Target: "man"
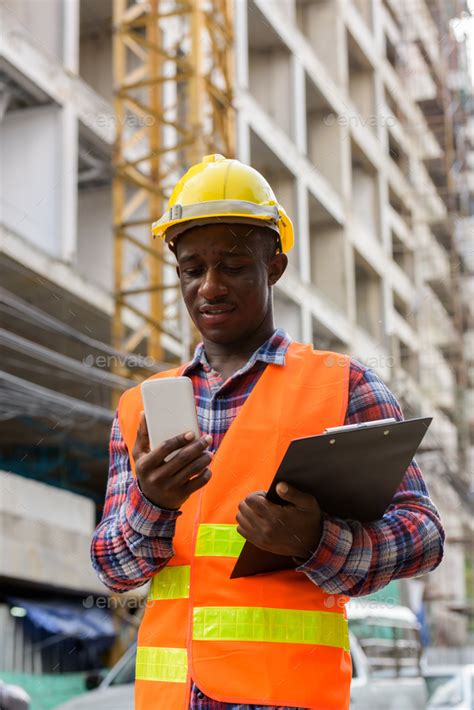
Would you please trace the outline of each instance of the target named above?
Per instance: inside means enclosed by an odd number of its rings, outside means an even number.
[[[201,435],[198,440],[185,433],[150,450],[139,386],[123,394],[112,429],[110,470],[104,514],[93,538],[92,560],[101,580],[114,591],[133,589],[152,579],[146,611],[139,631],[136,682],[136,708],[145,709],[317,708],[321,710],[348,709],[351,667],[344,605],[348,597],[364,595],[381,588],[394,579],[425,574],[438,566],[443,554],[444,531],[415,460],[411,463],[389,509],[381,520],[368,524],[331,517],[321,510],[315,498],[281,483],[277,493],[289,503],[282,508],[267,501],[264,494],[291,439],[321,433],[325,427],[402,415],[395,398],[374,372],[348,357],[320,351],[292,340],[283,329],[275,329],[272,306],[272,287],[284,273],[293,239],[292,224],[264,178],[250,167],[215,154],[192,167],[175,187],[166,213],[154,226],[154,234],[164,237],[177,258],[177,270],[186,307],[203,338],[190,363],[157,376],[185,375],[192,379]],[[246,578],[228,578],[245,539],[266,550],[293,557],[295,569]],[[178,454],[166,463],[164,457],[177,448]]]

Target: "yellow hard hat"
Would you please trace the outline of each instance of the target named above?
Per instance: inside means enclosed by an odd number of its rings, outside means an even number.
[[[216,222],[221,222],[261,224],[272,229],[279,234],[282,252],[287,252],[292,248],[294,241],[293,225],[283,207],[278,204],[274,193],[267,181],[257,170],[234,159],[227,159],[219,154],[204,156],[201,162],[194,165],[186,172],[176,185],[171,195],[165,212],[161,218],[153,223],[152,231],[155,236],[163,238],[169,243],[180,233],[193,226]]]

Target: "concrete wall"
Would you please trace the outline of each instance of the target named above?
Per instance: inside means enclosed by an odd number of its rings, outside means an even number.
[[[91,566],[89,555],[90,542],[95,523],[95,506],[93,501],[73,493],[39,482],[1,471],[0,476],[0,575],[50,586],[89,591],[103,591],[104,587],[98,580]]]
[[[112,217],[112,202],[111,191],[109,187],[102,187],[79,192],[78,205],[78,240],[77,263],[78,271],[92,282],[107,290],[111,290],[113,285],[113,240]]]
[[[64,0],[8,0],[7,6],[9,11],[21,22],[22,26],[33,34],[36,42],[52,56],[57,59],[63,58],[63,10]]]
[[[341,50],[341,46],[344,40],[343,36],[344,28],[339,15],[337,4],[334,0],[321,0],[320,2],[308,3],[299,3],[297,12],[298,24],[302,32],[306,35],[311,46],[318,59],[322,62],[332,79],[336,81],[343,81],[345,75],[344,54]]]
[[[0,221],[13,231],[43,250],[51,256],[59,256],[61,249],[61,201],[62,191],[60,143],[57,136],[61,129],[60,108],[53,106],[44,106],[20,111],[7,112],[1,125],[0,136]]]
[[[340,227],[333,225],[316,225],[311,227],[311,248],[310,252],[311,258],[311,278],[313,283],[334,303],[342,309],[345,309],[347,286],[345,278],[346,270],[344,252],[344,232]]]
[[[266,51],[252,51],[249,69],[250,90],[271,118],[291,137],[293,129],[292,123],[291,100],[290,65],[290,54],[282,48],[276,47]],[[278,87],[277,92],[274,87]]]
[[[352,215],[355,223],[359,223],[365,230],[369,234],[379,239],[379,226],[377,214],[377,192],[375,176],[358,166],[354,166],[352,174]]]
[[[113,89],[114,87],[112,69],[112,40],[111,35],[101,32],[94,36],[89,36],[81,37],[80,46],[80,75],[96,92],[112,103],[113,97]]]
[[[274,294],[274,307],[275,323],[276,327],[284,328],[290,334],[293,339],[298,340],[302,339],[300,312],[299,308],[289,300],[285,299],[279,294]]]
[[[344,161],[341,127],[336,116],[328,110],[311,112],[307,116],[308,153],[312,162],[333,187],[339,192],[343,192],[343,177]]]

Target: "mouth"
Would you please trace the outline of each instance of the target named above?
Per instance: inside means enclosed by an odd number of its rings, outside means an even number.
[[[218,324],[227,320],[235,309],[235,307],[227,305],[222,304],[213,306],[208,305],[200,307],[199,311],[201,318],[206,322],[210,324]]]

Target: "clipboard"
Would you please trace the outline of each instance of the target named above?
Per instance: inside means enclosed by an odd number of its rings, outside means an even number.
[[[268,500],[283,505],[288,504],[276,494],[276,484],[284,481],[305,492],[315,496],[321,508],[328,514],[341,518],[369,522],[382,518],[402,481],[405,473],[432,421],[432,417],[398,421],[380,420],[330,429],[324,434],[296,439],[290,443],[266,495]],[[246,541],[231,574],[233,578],[297,567],[293,558],[265,551]]]

